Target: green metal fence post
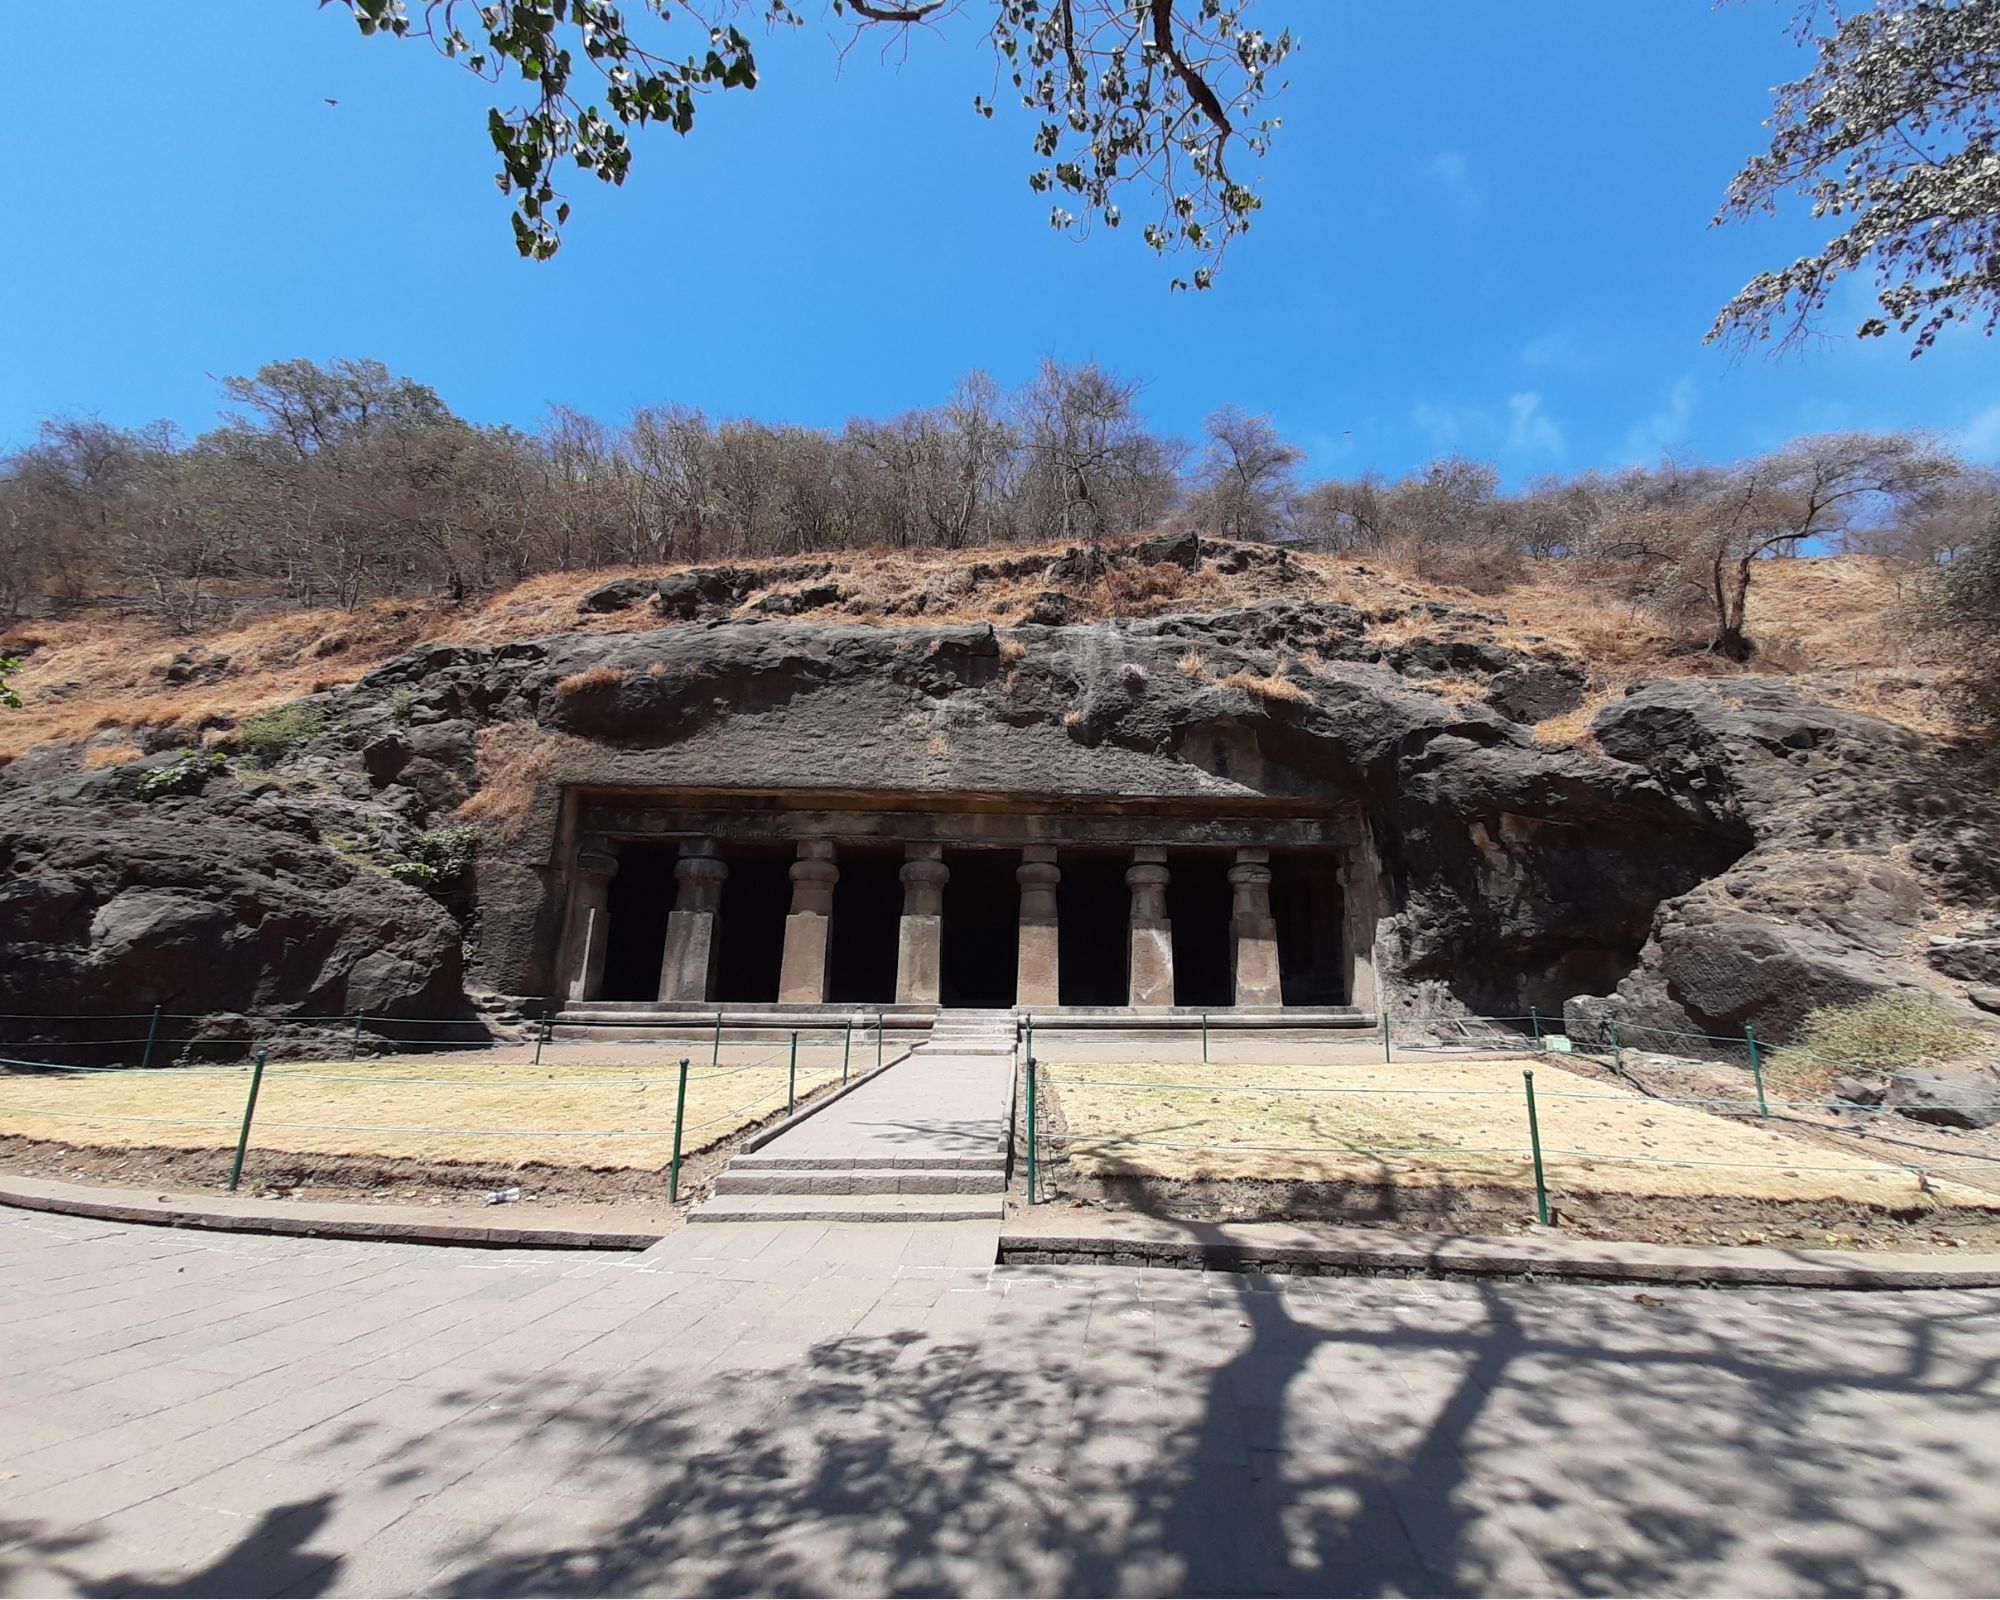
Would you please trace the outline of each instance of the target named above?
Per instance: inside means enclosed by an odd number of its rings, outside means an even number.
[[[1025,1018],[1025,1044],[1024,1053],[1028,1058],[1033,1059],[1033,1024],[1032,1013]]]
[[[883,1063],[883,1012],[878,1008],[877,1019],[877,1055],[876,1066],[879,1070]]]
[[[1760,1117],[1768,1118],[1770,1114],[1766,1094],[1760,1048],[1751,1027],[1746,1025],[1745,1034],[1757,1097]]]
[[[1541,1023],[1537,1007],[1531,1005],[1530,1017],[1536,1050],[1541,1052],[1545,1047]]]
[[[1607,1020],[1607,1026],[1614,1057],[1614,1067],[1622,1072],[1622,1048],[1620,1044],[1615,1020]]]
[[[163,1010],[161,1005],[156,1004],[152,1009],[149,1023],[149,1027],[142,1058],[142,1070],[151,1066]]]
[[[255,1109],[267,1060],[267,1051],[259,1050],[256,1055],[238,1143],[227,1189],[234,1193],[238,1187],[247,1149]]]
[[[1526,1097],[1536,1191],[1537,1214],[1540,1225],[1549,1225],[1549,1213],[1545,1175],[1539,1132],[1532,1070],[1524,1069],[1523,1073]]]
[[[1027,1203],[1038,1204],[1037,1181],[1037,1064],[1032,1054],[1026,1062],[1027,1176]]]
[[[712,1054],[712,1066],[719,1066],[719,1055],[723,1023],[723,1013],[719,1008],[715,1020]]]
[[[550,1035],[550,1025],[548,1020],[545,1016],[540,1022],[538,1028],[533,1065],[541,1065],[543,1048]]]
[[[1389,1018],[1386,1008],[1381,1014],[1381,1028],[1385,1063],[1392,1062],[1391,1045],[1391,1027]]]
[[[1209,1041],[1208,1014],[1204,1011],[1201,1015],[1201,1028],[1202,1060],[1205,1065],[1209,1062]]]
[[[679,1187],[686,1090],[689,1066],[688,1058],[680,1058],[678,1065],[678,1079],[669,1192],[670,1204],[677,1203]]]
[[[788,1094],[787,1115],[793,1114],[796,1102],[796,1090],[798,1035],[797,1031],[793,1031],[790,1036],[790,1058],[788,1082]]]
[[[851,1053],[852,1017],[846,1020],[844,1026],[842,1079],[843,1085],[848,1081]]]

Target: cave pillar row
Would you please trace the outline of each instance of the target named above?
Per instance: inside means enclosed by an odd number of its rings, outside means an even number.
[[[1136,1008],[1170,1008],[1175,999],[1171,925],[1165,903],[1169,875],[1165,847],[1135,846],[1125,879],[1131,891],[1128,1004]]]
[[[610,884],[618,869],[618,860],[607,845],[600,841],[578,852],[562,945],[560,994],[565,1001],[581,1001],[597,997],[601,988],[608,942],[608,897]]]
[[[1022,860],[1015,873],[1020,889],[1016,997],[1016,1006],[1044,1008],[1059,1006],[1059,960],[1060,942],[1056,894],[1060,876],[1055,846],[1029,845],[1022,848]]]
[[[911,844],[906,846],[906,860],[899,873],[905,891],[899,934],[896,1003],[937,1005],[941,991],[942,895],[950,873],[942,858],[941,844]]]
[[[1348,1004],[1370,1014],[1378,1009],[1379,989],[1376,949],[1377,927],[1384,903],[1380,866],[1371,842],[1365,840],[1346,851],[1338,870],[1343,906],[1343,934],[1349,966]]]
[[[806,840],[799,843],[798,858],[789,869],[793,887],[791,907],[785,925],[778,1001],[787,1004],[819,1004],[825,1002],[832,900],[839,873],[832,841]]]
[[[1277,928],[1270,901],[1271,871],[1268,848],[1238,848],[1228,875],[1234,895],[1230,935],[1233,979],[1233,1005],[1239,1008],[1276,1008],[1282,1003]]]
[[[678,888],[675,903],[669,917],[658,994],[662,1002],[704,1002],[713,998],[716,927],[722,888],[729,871],[712,838],[684,841],[674,870]]]

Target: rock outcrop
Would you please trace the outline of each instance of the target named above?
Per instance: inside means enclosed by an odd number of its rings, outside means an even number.
[[[1663,680],[1644,685],[1596,718],[1593,747],[1543,748],[1531,725],[1576,708],[1588,680],[1583,663],[1501,644],[1477,614],[1434,605],[1419,620],[1429,632],[1383,647],[1356,608],[1309,597],[1108,624],[891,625],[799,620],[788,613],[837,605],[840,580],[826,564],[802,563],[749,614],[742,574],[726,567],[605,585],[583,597],[586,613],[643,605],[661,613],[660,628],[417,650],[312,703],[317,730],[267,775],[243,759],[188,791],[141,796],[146,767],[82,775],[56,756],[22,759],[0,775],[1,1005],[16,1011],[98,1006],[441,1014],[460,1002],[462,937],[480,983],[511,994],[547,993],[561,786],[799,788],[1121,796],[1289,796],[1356,803],[1381,861],[1386,903],[1377,946],[1387,1002],[1407,1013],[1564,1011],[1582,1036],[1613,1018],[1666,1031],[1733,1032],[1750,1020],[1776,1042],[1813,1006],[1921,984],[1992,983],[1986,932],[1925,946],[1937,909],[2000,896],[2000,816],[1951,751],[1902,727],[1814,704],[1777,679]],[[397,864],[495,780],[525,794],[527,810],[481,844],[475,894],[429,895]],[[1171,565],[1215,559],[1214,541],[1153,540],[1145,559]],[[1283,551],[1244,555],[1281,571]]]

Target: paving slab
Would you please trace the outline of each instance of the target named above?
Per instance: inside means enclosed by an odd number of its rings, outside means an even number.
[[[0,1593],[384,1593],[1689,1594],[1980,1593],[1999,1569],[2000,1289],[1920,1290],[1899,1294],[1490,1280],[1300,1277],[1112,1265],[993,1266],[997,1224],[748,1223],[675,1232],[645,1252],[613,1255],[221,1234],[195,1235],[14,1210],[0,1221]],[[61,1342],[31,1329],[71,1314],[101,1351],[142,1353],[139,1365],[65,1389]],[[196,1357],[238,1328],[281,1358],[274,1372],[217,1386]],[[151,1305],[204,1307],[205,1323],[156,1338]],[[618,1341],[607,1360],[578,1338]]]

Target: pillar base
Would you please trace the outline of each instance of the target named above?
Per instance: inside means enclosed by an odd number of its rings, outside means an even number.
[[[830,920],[826,915],[794,912],[786,917],[779,995],[779,1002],[789,1004],[817,1004],[825,1002],[825,996]]]
[[[1235,1006],[1265,1008],[1279,1006],[1283,1001],[1275,918],[1238,918],[1232,925]]]
[[[904,915],[900,922],[898,954],[897,1004],[937,1004],[941,993],[941,915]]]
[[[1128,1003],[1135,1008],[1166,1008],[1174,1005],[1175,997],[1171,926],[1167,921],[1132,924],[1130,932],[1130,982]]]
[[[658,997],[661,1001],[702,1002],[712,999],[712,965],[715,913],[707,911],[687,912],[675,910],[669,914],[667,932]]]
[[[1019,928],[1016,1004],[1020,1006],[1053,1007],[1060,1005],[1059,930],[1055,923],[1024,923]]]

